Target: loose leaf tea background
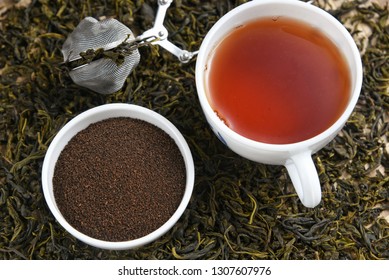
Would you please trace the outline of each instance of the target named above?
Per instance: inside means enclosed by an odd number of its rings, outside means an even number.
[[[389,49],[388,4],[371,1],[314,1],[314,5],[322,7],[347,26],[354,37],[361,52],[364,68],[364,81],[360,99],[353,114],[340,134],[314,157],[322,184],[323,196],[321,204],[314,209],[306,209],[299,201],[284,167],[253,163],[231,152],[218,140],[207,124],[197,98],[194,77],[195,58],[189,64],[180,64],[175,57],[155,46],[141,48],[141,63],[128,78],[122,90],[112,95],[100,95],[74,85],[60,64],[62,60],[61,47],[67,36],[85,16],[92,16],[96,18],[114,17],[139,34],[152,26],[158,1],[137,1],[2,0],[0,6],[0,259],[7,259],[389,259],[389,176],[388,114],[389,104]],[[195,190],[187,210],[173,229],[156,241],[137,250],[119,251],[99,250],[76,240],[57,223],[45,203],[40,182],[41,168],[45,153],[52,139],[65,123],[81,112],[96,106],[116,102],[132,103],[149,108],[163,115],[176,125],[186,138],[193,154],[196,170]],[[169,8],[165,23],[173,42],[183,48],[193,51],[197,50],[207,32],[218,19],[231,9],[247,1],[224,1],[176,0]]]

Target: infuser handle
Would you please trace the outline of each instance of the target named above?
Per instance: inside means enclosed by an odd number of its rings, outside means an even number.
[[[174,0],[158,0],[158,8],[155,21],[153,27],[137,37],[137,41],[148,41],[152,44],[157,44],[169,52],[177,57],[181,62],[185,63],[189,62],[192,57],[198,53],[198,51],[194,52],[190,52],[182,49],[178,47],[172,43],[168,40],[168,31],[163,24],[166,14],[168,8],[173,1]]]

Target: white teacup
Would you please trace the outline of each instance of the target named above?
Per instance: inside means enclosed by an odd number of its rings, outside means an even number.
[[[68,232],[78,239],[92,246],[104,249],[117,250],[132,249],[150,243],[164,234],[173,227],[184,212],[190,200],[193,190],[195,173],[192,155],[185,139],[175,126],[165,118],[159,114],[149,109],[135,105],[123,104],[116,103],[103,105],[90,109],[78,115],[63,127],[55,137],[49,147],[45,157],[42,169],[42,186],[44,195],[49,208],[56,219]],[[173,215],[159,228],[145,236],[133,240],[117,242],[101,240],[89,236],[79,231],[70,224],[64,217],[58,207],[54,196],[53,183],[54,172],[56,163],[62,151],[70,140],[79,132],[83,130],[93,123],[116,117],[125,117],[139,119],[154,125],[166,132],[175,142],[181,153],[185,164],[186,172],[186,183],[184,195],[178,207]]]
[[[331,141],[342,128],[351,114],[358,100],[362,84],[363,73],[361,60],[359,51],[353,39],[344,26],[331,15],[325,11],[308,3],[289,0],[264,0],[258,1],[254,0],[237,7],[225,15],[213,26],[204,39],[198,54],[196,66],[196,83],[199,100],[207,120],[214,132],[222,142],[239,155],[251,160],[262,163],[278,165],[284,165],[287,169],[296,191],[303,205],[314,208],[321,202],[321,188],[318,174],[311,156]],[[335,123],[323,132],[307,140],[290,144],[271,144],[258,142],[247,138],[233,131],[215,113],[208,101],[205,82],[205,74],[210,55],[221,40],[235,28],[245,23],[265,17],[278,17],[283,16],[301,21],[320,30],[324,34],[336,45],[345,58],[350,72],[351,82],[351,91],[347,106]]]

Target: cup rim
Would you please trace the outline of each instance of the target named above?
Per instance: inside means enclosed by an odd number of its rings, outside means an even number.
[[[69,121],[56,135],[50,145],[46,153],[42,167],[42,188],[46,202],[51,212],[62,227],[64,228],[72,235],[85,243],[101,249],[118,250],[133,249],[149,243],[160,237],[168,231],[175,225],[186,209],[191,197],[194,186],[194,179],[195,175],[193,158],[189,147],[185,139],[178,129],[167,119],[161,115],[147,108],[132,104],[115,103],[97,106],[81,113]],[[137,115],[131,118],[143,120],[156,126],[169,134],[175,142],[181,153],[184,160],[186,171],[186,182],[184,194],[180,203],[173,215],[161,226],[154,231],[142,237],[136,239],[125,241],[107,241],[94,238],[87,235],[79,231],[66,221],[57,207],[53,193],[52,174],[59,155],[69,141],[63,140],[66,136],[69,140],[84,128],[76,128],[83,120],[90,124],[100,120],[88,121],[88,119],[101,114],[101,120],[115,117],[108,114],[114,112],[126,112]],[[57,149],[63,144],[61,151]],[[69,134],[73,135],[69,139]],[[65,145],[61,141],[66,141]],[[122,117],[130,117],[124,115]],[[155,123],[150,122],[155,120]]]
[[[359,51],[352,37],[345,27],[334,17],[324,10],[309,3],[299,1],[283,0],[263,0],[261,1],[253,1],[242,4],[233,9],[220,18],[212,27],[206,35],[200,47],[196,62],[195,76],[198,96],[202,107],[206,114],[219,129],[232,140],[252,148],[270,151],[300,151],[313,146],[324,141],[338,132],[346,122],[354,109],[359,97],[362,85],[363,75],[362,63]],[[279,144],[260,142],[241,135],[230,128],[221,121],[212,108],[208,101],[206,92],[204,87],[205,81],[203,73],[211,52],[219,42],[212,42],[212,38],[219,30],[227,22],[240,13],[258,6],[273,5],[278,4],[296,6],[302,9],[305,9],[324,18],[339,30],[345,40],[352,51],[352,56],[356,66],[355,82],[352,86],[352,90],[348,104],[341,115],[330,127],[318,134],[310,138],[295,143]]]

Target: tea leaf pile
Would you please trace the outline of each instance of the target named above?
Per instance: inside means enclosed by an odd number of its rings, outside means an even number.
[[[122,90],[112,95],[100,95],[74,85],[61,65],[63,59],[60,49],[67,36],[85,16],[92,16],[99,19],[113,17],[130,27],[136,35],[152,26],[158,1],[146,0],[81,1],[71,0],[8,0],[0,2],[0,259],[389,259],[389,146],[388,142],[389,110],[389,46],[388,7],[369,1],[316,1],[312,3],[330,12],[350,30],[360,48],[364,67],[364,81],[360,99],[350,119],[339,135],[323,149],[313,156],[322,182],[323,198],[321,204],[313,210],[301,206],[284,167],[258,164],[237,156],[222,144],[212,132],[205,120],[197,98],[194,77],[195,59],[187,64],[180,64],[177,59],[162,49],[154,46],[141,48],[141,62],[128,78]],[[64,124],[78,114],[92,107],[113,102],[131,103],[149,108],[165,116],[176,125],[186,138],[193,154],[196,170],[195,188],[190,204],[182,217],[172,230],[156,241],[137,250],[111,251],[96,249],[76,240],[57,223],[45,203],[40,182],[42,163],[49,144]],[[176,0],[169,9],[165,22],[172,42],[189,51],[198,50],[202,40],[213,24],[228,11],[246,1],[232,0],[215,1]]]

